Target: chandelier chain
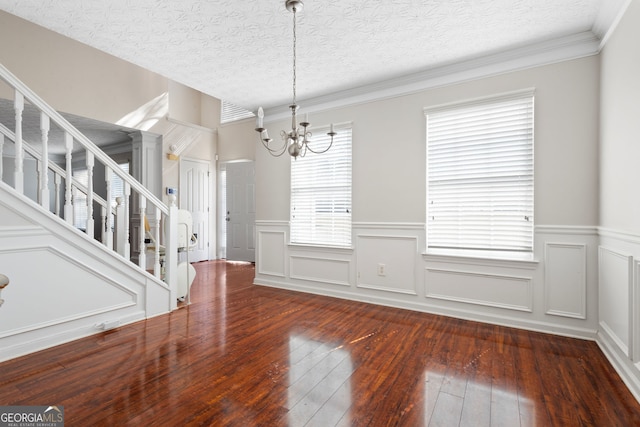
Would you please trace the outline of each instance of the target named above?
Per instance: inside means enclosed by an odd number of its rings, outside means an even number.
[[[297,104],[296,103],[296,43],[297,39],[296,34],[296,9],[297,8],[293,7],[293,105]]]
[[[322,149],[312,149],[309,145],[312,134],[309,130],[310,126],[306,113],[304,121],[297,123],[297,113],[298,107],[297,98],[297,11],[303,9],[303,0],[285,0],[285,6],[287,10],[293,13],[293,50],[292,78],[293,98],[292,103],[289,107],[291,111],[291,131],[283,130],[280,132],[283,142],[281,147],[277,147],[269,146],[273,139],[269,137],[263,122],[264,114],[262,107],[259,108],[257,113],[258,119],[256,129],[254,130],[258,132],[260,141],[270,154],[276,157],[280,156],[287,152],[293,158],[304,157],[307,151],[317,154],[324,153],[330,149],[337,134],[334,130],[332,123],[327,134],[330,139],[328,145]]]

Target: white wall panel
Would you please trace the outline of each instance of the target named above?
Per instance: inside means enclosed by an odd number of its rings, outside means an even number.
[[[600,326],[606,331],[625,354],[629,355],[630,333],[630,306],[632,302],[631,293],[633,256],[600,246],[599,251],[599,318]]]
[[[496,307],[514,310],[531,312],[533,308],[532,287],[532,279],[528,277],[513,276],[447,269],[426,268],[425,281],[426,297],[431,298],[461,302],[472,304]]]
[[[347,260],[312,257],[308,256],[290,256],[290,275],[291,279],[320,282],[344,286],[350,286],[349,280],[350,274],[350,262]]]
[[[258,230],[258,237],[257,266],[257,274],[263,274],[284,277],[285,275],[286,235],[284,231],[270,231]]]
[[[545,293],[545,313],[553,315],[586,319],[586,253],[587,249],[585,244],[553,243],[547,242],[545,246],[545,279],[544,283]]]
[[[3,269],[12,277],[12,284],[3,291],[5,302],[0,313],[0,338],[57,324],[63,322],[67,322],[136,305],[138,297],[136,293],[77,262],[52,247],[35,247],[15,252],[0,251],[0,265],[7,266]],[[23,263],[28,259],[37,260],[37,268],[30,268]]]
[[[417,241],[416,237],[380,235],[357,235],[357,261],[358,276],[357,283],[358,287],[412,295],[417,295],[416,260],[418,254]]]

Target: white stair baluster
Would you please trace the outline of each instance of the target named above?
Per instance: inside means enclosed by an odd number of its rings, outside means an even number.
[[[107,245],[106,240],[107,214],[107,207],[100,205],[101,211],[101,217],[100,215],[101,221],[101,225],[100,229],[101,231],[100,240],[106,247]]]
[[[20,194],[24,194],[24,172],[23,168],[24,160],[23,142],[22,135],[22,113],[24,109],[24,98],[22,94],[16,90],[15,93],[14,107],[15,111],[15,158],[14,187]]]
[[[68,132],[65,132],[66,167],[65,186],[65,201],[64,216],[67,223],[73,224],[73,210],[72,187],[73,178],[72,173],[72,160],[73,138]]]
[[[93,197],[94,193],[93,188],[94,160],[94,156],[92,152],[88,151],[86,152],[87,182],[87,193],[86,197],[87,203],[87,219],[86,232],[89,237],[94,238],[94,220]]]
[[[48,149],[48,144],[50,125],[50,119],[45,113],[41,112],[40,125],[42,146],[41,161],[41,170],[39,176],[40,203],[46,210],[50,211],[50,204],[49,181],[48,172],[49,168]]]
[[[61,213],[61,211],[60,194],[62,177],[59,173],[55,173],[54,178],[54,189],[55,201],[54,199],[55,212],[56,216],[60,217]]]
[[[155,243],[154,262],[154,273],[155,277],[161,279],[160,251],[160,224],[161,212],[159,208],[155,206],[155,211],[153,221],[153,227],[152,227],[156,244]]]
[[[131,256],[131,250],[130,225],[130,216],[129,212],[131,189],[129,182],[125,182],[124,185],[124,247],[124,251],[123,256],[129,260]]]
[[[143,195],[139,195],[139,206],[140,204],[139,212],[140,216],[139,237],[139,250],[138,265],[142,270],[146,270],[146,265],[145,242],[145,226],[146,204],[146,199]]]
[[[105,165],[106,196],[106,214],[105,223],[103,227],[103,242],[109,249],[113,249],[113,222],[111,201],[112,199],[112,175],[110,167]]]

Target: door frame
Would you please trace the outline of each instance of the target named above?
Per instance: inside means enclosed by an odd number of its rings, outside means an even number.
[[[227,259],[226,242],[227,238],[226,233],[226,225],[227,227],[226,214],[226,165],[232,163],[254,162],[254,168],[256,163],[255,159],[243,158],[241,159],[237,159],[222,161],[217,163],[217,182],[216,193],[217,207],[216,212],[217,218],[216,225],[217,237],[216,254],[218,259]]]

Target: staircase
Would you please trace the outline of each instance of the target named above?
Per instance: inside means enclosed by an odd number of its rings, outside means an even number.
[[[0,79],[12,94],[12,120],[0,124],[0,270],[11,278],[11,286],[3,290],[4,303],[0,309],[0,361],[5,360],[115,327],[171,311],[177,307],[177,209],[174,197],[168,206],[125,171],[97,146],[0,64]],[[154,240],[166,246],[166,256],[161,260],[158,244],[148,259],[145,247],[145,217],[149,223]],[[23,140],[23,127],[35,123],[39,128],[39,142]],[[86,178],[82,181],[73,175],[73,166],[79,158],[86,167]],[[104,180],[98,193],[94,175],[96,168],[104,171]],[[122,196],[114,198],[114,176],[121,180]],[[79,227],[77,214],[79,203],[86,214]]]

